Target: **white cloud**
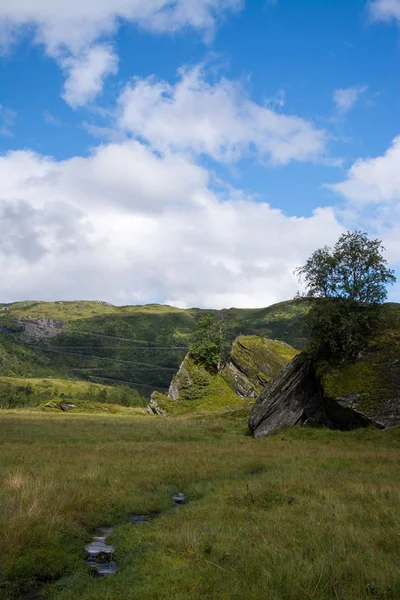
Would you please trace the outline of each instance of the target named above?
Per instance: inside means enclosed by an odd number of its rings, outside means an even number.
[[[119,125],[122,129],[150,143],[152,147],[162,151],[169,150],[209,155],[219,161],[236,161],[243,153],[252,151],[262,158],[269,157],[274,163],[285,164],[293,160],[304,161],[320,158],[325,149],[326,136],[324,131],[316,128],[311,122],[298,117],[277,113],[267,106],[258,105],[247,98],[242,88],[236,83],[223,78],[213,83],[207,83],[203,68],[198,66],[190,70],[180,69],[178,82],[174,85],[152,77],[144,79],[136,77],[126,88],[119,99],[120,113]]]
[[[397,21],[400,26],[400,0],[374,0],[369,3],[369,8],[371,16],[373,20],[378,21],[389,22],[393,20]]]
[[[207,35],[211,34],[218,21],[226,12],[241,9],[242,0],[56,0],[12,0],[12,2],[0,2],[0,45],[5,49],[12,46],[29,28],[33,32],[36,43],[43,44],[48,55],[56,59],[69,73],[70,78],[66,84],[65,97],[74,106],[83,102],[85,98],[90,99],[103,88],[101,78],[115,71],[116,61],[109,47],[104,45],[103,40],[114,33],[122,20],[137,24],[143,28],[156,32],[173,32],[188,27],[200,30]],[[83,77],[85,73],[88,77],[86,84]]]
[[[102,44],[97,44],[88,49],[82,56],[76,57],[69,57],[62,61],[62,65],[68,76],[64,86],[64,92],[63,97],[68,104],[74,108],[84,105],[95,97],[102,91],[104,78],[109,75],[117,72],[118,59],[111,46]]]
[[[17,116],[16,112],[0,104],[0,135],[7,136],[13,136],[12,130]]]
[[[361,205],[385,203],[400,202],[400,135],[393,140],[393,143],[383,156],[374,158],[360,159],[355,162],[347,173],[347,179],[340,183],[326,186],[345,197],[346,199]]]
[[[400,136],[395,138],[386,152],[382,156],[357,160],[347,172],[347,178],[340,183],[326,186],[343,197],[346,202],[342,209],[338,208],[336,212],[349,229],[361,229],[382,240],[387,251],[384,255],[392,266],[400,267]],[[400,280],[396,287],[391,290],[391,297],[395,300],[400,301]]]
[[[0,210],[2,217],[0,256],[3,301],[30,298],[54,299],[95,298],[123,304],[162,301],[183,306],[261,306],[292,297],[297,289],[297,282],[292,272],[318,246],[334,242],[342,230],[331,208],[318,209],[308,218],[289,217],[265,204],[247,200],[235,191],[224,193],[223,201],[212,191],[209,173],[188,159],[169,154],[161,158],[135,140],[99,146],[90,156],[59,161],[27,151],[12,152],[0,159]]]
[[[360,86],[354,87],[334,90],[333,99],[335,104],[336,110],[343,115],[349,112],[357,102],[362,94],[363,94],[368,90],[367,86]]]

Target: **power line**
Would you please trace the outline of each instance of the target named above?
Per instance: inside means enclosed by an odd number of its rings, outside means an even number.
[[[77,345],[73,346],[61,346],[54,348],[47,347],[43,346],[39,346],[36,344],[26,344],[27,346],[45,351],[48,350],[52,351],[66,349],[98,350],[118,349],[123,350],[156,350],[161,349],[182,350],[186,350],[190,349],[186,346],[138,346],[132,347],[110,346],[96,347],[92,348],[85,346],[81,346]]]
[[[111,339],[115,339],[125,341],[132,343],[145,343],[148,341],[146,340],[133,340],[129,338],[126,338],[118,336],[114,336],[96,332],[89,332],[78,330],[69,330],[64,332],[63,331],[63,335],[74,334],[74,333],[79,334],[99,337],[103,337]]]
[[[135,367],[131,370],[138,371],[150,371],[150,372],[159,370],[175,372],[177,371],[177,368],[173,368],[163,367],[156,365],[146,365],[146,363],[129,363],[131,364],[135,364],[139,365],[143,364],[147,366],[136,368],[138,367]],[[70,370],[75,371],[86,371],[103,370],[107,367],[86,367],[84,368],[70,368]]]
[[[80,353],[66,352],[61,351],[63,350],[51,349],[49,348],[44,351],[54,352],[58,352],[65,355],[69,356],[84,357],[82,358],[105,360],[115,362],[125,363],[130,364],[136,364],[153,367],[153,366],[158,368],[172,371],[176,371],[176,368],[160,367],[153,365],[149,363],[139,363],[135,361],[130,361],[121,359],[117,359],[108,357],[93,355]]]
[[[91,379],[95,379],[114,382],[121,383],[129,384],[142,387],[148,387],[153,388],[164,391],[168,388],[155,386],[150,384],[146,384],[129,381],[120,380],[111,378],[92,376],[87,376]]]

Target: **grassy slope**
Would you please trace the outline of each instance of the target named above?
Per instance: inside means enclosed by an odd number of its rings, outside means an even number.
[[[30,377],[42,377],[53,376],[91,379],[95,382],[104,383],[115,380],[135,383],[141,394],[148,397],[154,389],[165,390],[186,353],[189,337],[195,326],[196,320],[204,311],[197,309],[185,310],[159,305],[116,307],[98,302],[23,302],[0,306],[0,327],[15,328],[16,319],[33,319],[50,318],[64,321],[66,326],[62,333],[55,338],[30,347],[22,344],[18,333],[11,335],[0,334],[0,375]],[[232,339],[241,333],[259,335],[279,339],[298,347],[303,346],[302,319],[305,309],[304,305],[287,301],[264,309],[230,309],[222,311],[226,318]],[[2,351],[6,352],[6,344],[13,346],[7,354],[17,359],[2,360]]]
[[[5,409],[25,407],[36,407],[42,405],[42,409],[46,409],[45,404],[50,403],[56,404],[62,401],[69,401],[82,406],[89,406],[93,410],[95,406],[104,404],[130,406],[145,406],[145,400],[134,390],[126,386],[113,387],[82,381],[52,378],[51,379],[10,377],[0,377],[0,409]],[[105,410],[102,406],[99,410]]]
[[[397,600],[400,596],[400,572],[398,568],[400,496],[399,464],[400,431],[360,430],[346,433],[324,430],[296,429],[257,441],[246,435],[245,419],[225,415],[192,419],[159,419],[112,416],[50,415],[37,413],[5,412],[0,413],[1,462],[0,467],[0,596],[7,600],[13,590],[20,599],[22,591],[30,591],[37,580],[62,579],[47,589],[49,600],[165,600],[216,600],[310,600]],[[95,526],[117,524],[113,540],[121,570],[114,578],[100,580],[90,577],[84,563],[84,544],[90,540],[90,532]],[[144,527],[136,527],[127,523],[129,513],[141,514],[161,510],[165,516]],[[190,501],[177,512],[171,507],[171,494],[183,491]]]

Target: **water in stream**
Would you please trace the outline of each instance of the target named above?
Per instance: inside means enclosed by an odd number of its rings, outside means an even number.
[[[101,577],[113,575],[117,573],[119,569],[114,557],[115,548],[106,541],[111,536],[115,529],[114,527],[100,527],[95,530],[92,542],[85,546],[87,554],[86,563],[92,573]],[[148,523],[150,519],[160,515],[154,514],[152,515],[130,515],[129,519],[132,524],[141,525]],[[185,497],[183,493],[178,493],[171,498],[176,505],[181,505],[185,503]]]

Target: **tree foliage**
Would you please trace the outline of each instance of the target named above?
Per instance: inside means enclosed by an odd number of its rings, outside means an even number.
[[[307,325],[310,332],[310,348],[314,354],[332,357],[351,358],[361,350],[370,336],[374,334],[379,324],[382,304],[387,296],[387,285],[394,283],[396,279],[393,271],[389,269],[383,255],[384,248],[380,240],[368,238],[366,233],[357,231],[344,233],[332,249],[326,246],[315,251],[303,266],[294,271],[305,284],[307,289],[306,297],[312,300],[312,305],[307,318]]]
[[[222,316],[218,314],[215,316],[208,314],[199,319],[197,323],[196,329],[192,336],[192,342],[190,350],[190,355],[194,360],[202,365],[211,372],[215,372],[218,368],[218,366],[226,357],[229,347],[226,322]]]

